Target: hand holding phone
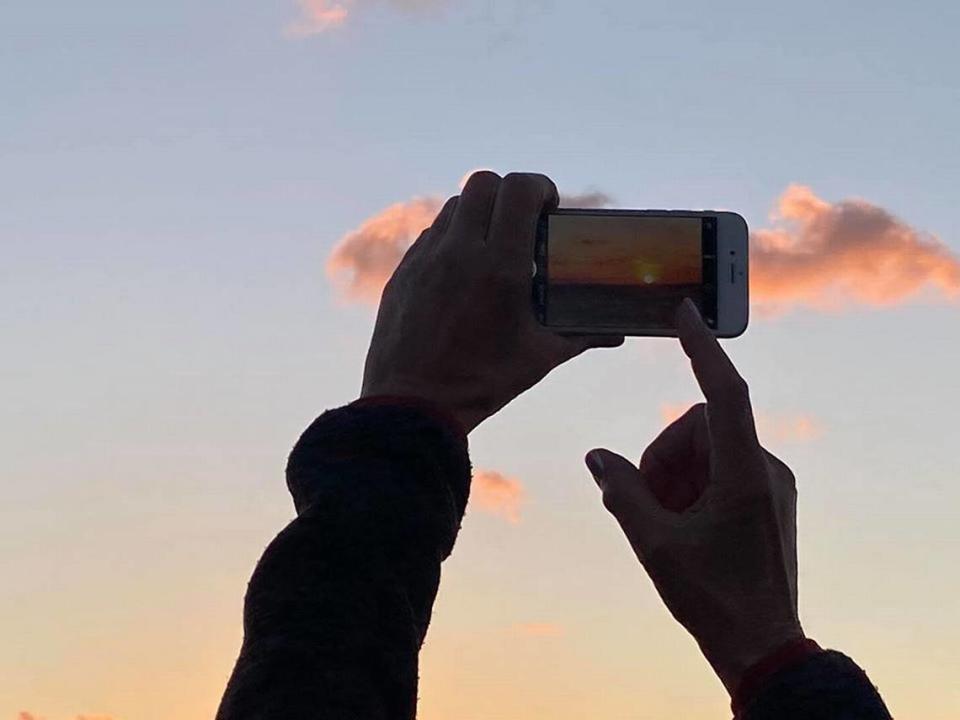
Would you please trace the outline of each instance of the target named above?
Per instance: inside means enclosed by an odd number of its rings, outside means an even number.
[[[534,307],[541,324],[561,334],[598,333],[639,336],[674,336],[674,314],[684,298],[691,298],[715,336],[732,338],[743,333],[748,323],[748,231],[746,221],[737,213],[709,211],[609,210],[558,209],[542,216],[538,229],[534,265]]]
[[[436,219],[407,252],[384,290],[365,366],[361,397],[382,396],[421,398],[449,412],[468,432],[558,366],[590,348],[620,346],[624,338],[615,334],[562,336],[545,328],[536,321],[529,304],[531,255],[539,216],[557,207],[557,192],[553,182],[543,175],[511,173],[503,178],[489,171],[473,174],[458,197],[451,198]]]

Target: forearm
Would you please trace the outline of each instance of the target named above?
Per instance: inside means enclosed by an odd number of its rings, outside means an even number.
[[[306,431],[289,459],[288,481],[299,515],[266,550],[251,580],[245,601],[243,647],[217,716],[221,720],[257,718],[407,719],[415,716],[418,652],[426,631],[440,576],[440,563],[451,551],[466,501],[470,475],[464,438],[422,412],[409,407],[346,407],[323,416]]]

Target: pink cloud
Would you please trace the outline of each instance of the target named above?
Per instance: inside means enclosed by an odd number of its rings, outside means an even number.
[[[751,240],[751,301],[760,317],[771,317],[801,306],[830,311],[855,305],[890,306],[918,297],[955,301],[960,300],[960,260],[936,237],[914,229],[881,208],[861,200],[846,200],[836,203],[825,202],[804,186],[790,185],[779,200],[773,217],[774,227],[753,232]],[[340,239],[327,262],[327,273],[338,283],[346,300],[378,304],[383,288],[409,246],[434,219],[444,199],[426,195],[389,206]],[[613,200],[604,192],[561,195],[561,206],[591,208],[608,206]]]
[[[774,315],[800,306],[822,310],[837,310],[856,305],[882,307],[896,305],[919,297],[952,301],[960,300],[960,261],[938,237],[914,229],[882,208],[862,200],[853,199],[830,203],[816,196],[809,187],[791,184],[780,198],[773,216],[774,227],[752,233],[751,262],[751,299],[763,315]]]
[[[760,413],[757,423],[758,435],[762,441],[769,441],[780,444],[787,443],[801,443],[815,440],[823,435],[823,425],[814,417],[806,414],[782,415]]]
[[[434,197],[422,197],[392,205],[363,222],[360,227],[344,236],[335,247],[327,261],[327,274],[340,285],[345,299],[377,304],[384,287],[406,251],[424,229],[430,226],[442,206],[442,200]]]
[[[768,442],[777,444],[810,442],[821,437],[824,431],[822,423],[810,414],[802,413],[779,413],[754,410],[754,414],[757,432],[761,442]],[[661,419],[664,425],[670,424],[686,413],[691,405],[665,403],[660,406]]]
[[[565,631],[563,627],[554,623],[522,623],[513,625],[511,629],[513,633],[521,636],[542,638],[551,637],[560,637],[564,635]]]
[[[424,196],[393,204],[365,220],[358,228],[348,233],[338,241],[327,261],[327,274],[339,285],[343,300],[378,304],[384,287],[406,251],[424,229],[430,226],[443,205],[444,199],[436,196]],[[561,196],[561,206],[588,208],[605,206],[611,202],[610,196],[598,191],[592,191],[582,194]],[[471,173],[467,173],[461,181],[461,187]]]
[[[297,0],[300,7],[300,17],[286,28],[287,34],[294,37],[305,37],[323,33],[341,26],[347,21],[352,12],[352,7],[361,0],[342,0],[338,3],[334,0]],[[389,4],[404,10],[419,10],[442,4],[445,0],[388,0]]]
[[[296,37],[305,37],[322,33],[342,25],[349,15],[347,7],[343,4],[326,0],[298,0],[301,13],[298,19],[286,27],[287,34]]]
[[[520,520],[520,510],[526,499],[526,493],[520,481],[491,470],[476,470],[473,475],[473,480],[471,492],[471,501],[477,509],[490,514],[498,516],[513,524],[518,524]]]
[[[83,714],[75,716],[75,720],[112,720],[111,716],[103,715],[86,715]],[[18,720],[45,720],[41,716],[25,711],[20,711],[18,714]]]

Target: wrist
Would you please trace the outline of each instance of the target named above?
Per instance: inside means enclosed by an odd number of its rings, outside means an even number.
[[[433,418],[459,436],[467,436],[468,428],[460,417],[439,403],[423,396],[402,393],[386,394],[372,394],[362,393],[360,397],[352,404],[358,406],[393,405],[409,407],[414,407]]]
[[[761,633],[754,632],[747,638],[732,633],[726,637],[734,642],[718,647],[706,648],[701,646],[705,656],[731,697],[735,695],[751,669],[755,667],[780,649],[807,640],[800,624]]]
[[[824,651],[813,639],[803,638],[788,642],[775,649],[748,669],[741,678],[731,698],[731,708],[735,717],[739,717],[743,711],[758,694],[761,688],[777,673],[801,662],[811,656]]]
[[[400,401],[418,402],[428,404],[432,406],[449,418],[453,418],[464,433],[468,434],[491,413],[483,413],[475,399],[463,397],[461,393],[451,392],[440,383],[425,383],[418,380],[409,380],[402,378],[393,377],[375,381],[364,381],[360,396],[360,400],[385,397]]]

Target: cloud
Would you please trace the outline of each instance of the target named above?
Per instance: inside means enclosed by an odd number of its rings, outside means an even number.
[[[757,421],[759,438],[780,444],[795,442],[800,443],[815,440],[823,435],[823,425],[815,418],[807,414],[787,415],[774,415],[761,413]]]
[[[810,442],[822,436],[824,429],[822,423],[811,415],[803,413],[778,413],[754,410],[754,414],[757,432],[761,442],[768,442],[777,444]],[[670,424],[686,413],[691,405],[665,403],[660,406],[661,419],[665,426]]]
[[[75,716],[75,720],[112,720],[111,716],[103,715],[86,715],[83,714]],[[20,711],[18,714],[18,720],[44,720],[44,718],[38,715],[25,711]]]
[[[526,499],[526,493],[521,483],[517,479],[505,476],[497,472],[489,470],[478,470],[474,472],[471,494],[471,500],[477,509],[500,517],[513,524],[518,524],[520,520],[520,510]]]
[[[519,635],[527,637],[559,637],[564,635],[565,631],[563,627],[557,624],[551,623],[522,623],[513,625],[511,629],[513,633]]]
[[[774,228],[755,231],[751,239],[751,300],[763,315],[774,315],[798,307],[808,307],[820,310],[838,310],[857,305],[880,307],[892,306],[920,297],[953,301],[960,299],[960,260],[935,236],[916,230],[884,209],[863,200],[851,199],[830,203],[818,197],[807,186],[791,185],[782,195],[772,216]]]
[[[828,312],[858,305],[881,307],[899,304],[918,297],[955,301],[960,300],[960,260],[935,236],[916,230],[878,206],[856,199],[830,203],[818,197],[806,186],[790,185],[781,197],[772,216],[773,228],[756,230],[751,237],[751,302],[760,317],[772,317],[802,306]],[[327,272],[340,286],[345,300],[377,304],[385,284],[410,245],[433,220],[444,202],[439,196],[425,196],[394,204],[371,217],[338,241],[327,263]],[[612,197],[600,191],[561,195],[562,207],[596,208],[611,205]]]
[[[611,205],[613,200],[610,196],[601,191],[589,191],[584,193],[565,195],[561,194],[560,199],[560,207],[581,209],[602,208]]]
[[[340,288],[344,300],[377,304],[384,287],[406,251],[424,229],[430,226],[444,203],[444,199],[436,196],[424,196],[391,205],[366,220],[356,229],[342,237],[333,250],[327,262],[327,273]],[[582,208],[601,207],[610,203],[610,197],[598,190],[582,194],[561,196],[561,205]],[[460,181],[462,186],[470,172]]]
[[[288,35],[295,37],[305,37],[322,33],[342,25],[346,20],[349,14],[346,5],[328,0],[298,0],[301,12],[299,18],[287,26],[286,31]]]
[[[363,222],[360,227],[344,236],[335,247],[327,261],[327,273],[341,288],[345,299],[376,304],[379,300],[384,287],[406,251],[424,229],[431,224],[442,206],[442,200],[434,197],[422,197],[392,205]]]
[[[300,7],[300,17],[285,28],[287,34],[294,37],[306,37],[323,33],[341,26],[345,23],[352,12],[352,8],[361,0],[342,0],[338,2],[334,0],[297,0]],[[388,4],[403,10],[420,10],[443,4],[444,0],[388,0]],[[368,4],[368,0],[362,0],[363,4]]]

